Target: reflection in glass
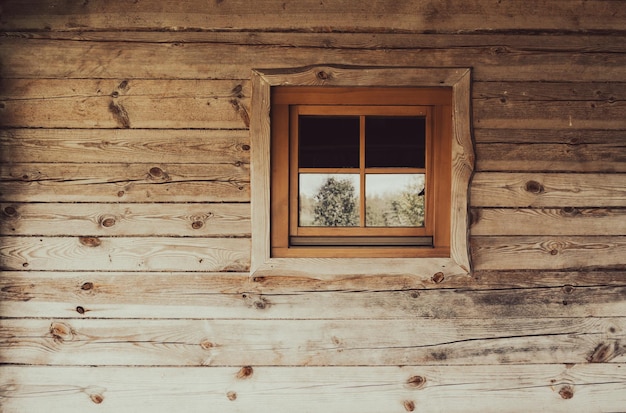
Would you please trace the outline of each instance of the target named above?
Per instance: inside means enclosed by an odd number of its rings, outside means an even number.
[[[366,167],[405,167],[424,168],[425,164],[426,122],[425,117],[414,116],[410,117],[404,116],[367,116],[365,120],[366,151],[365,156]]]
[[[424,227],[424,202],[425,174],[367,174],[365,183],[366,226],[373,227]]]
[[[358,116],[337,116],[301,115],[299,119],[299,167],[304,168],[359,168],[359,160],[360,121]]]
[[[360,203],[359,199],[360,187],[358,174],[305,174],[299,174],[299,215],[298,220],[300,226],[331,227],[346,227],[359,226],[360,215],[359,211]]]

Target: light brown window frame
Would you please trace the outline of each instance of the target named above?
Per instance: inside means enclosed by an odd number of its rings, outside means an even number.
[[[399,274],[430,278],[438,272],[446,276],[466,276],[472,273],[468,239],[468,196],[469,184],[474,166],[473,144],[470,127],[470,68],[403,68],[315,66],[301,68],[254,70],[252,74],[251,134],[252,154],[251,174],[252,188],[252,238],[251,271],[253,276],[276,275],[297,275],[321,277],[329,277],[353,275],[386,275]],[[417,87],[421,88],[452,87],[452,132],[451,153],[450,246],[448,256],[427,258],[374,258],[370,257],[344,258],[311,258],[273,257],[271,253],[270,211],[277,206],[270,196],[271,169],[276,160],[271,158],[271,124],[270,119],[271,89],[280,86],[325,86],[330,94],[335,87]]]
[[[338,87],[333,88],[304,86],[300,87],[272,87],[271,94],[271,157],[272,161],[271,190],[272,207],[270,218],[271,245],[270,256],[276,258],[413,258],[450,257],[450,189],[452,117],[452,92],[450,87],[440,88]],[[348,115],[360,116],[379,115],[422,114],[427,120],[427,138],[426,165],[423,171],[427,176],[426,222],[424,227],[408,228],[367,228],[362,221],[360,227],[344,228],[302,228],[297,225],[298,206],[297,121],[299,113],[307,114]],[[291,240],[298,236],[306,237],[311,235],[332,237],[333,246],[324,246],[311,244],[295,245]],[[404,246],[396,245],[400,235],[409,240],[421,236],[432,237],[433,245]],[[351,236],[341,243],[340,236]],[[361,147],[360,157],[364,157],[364,147]],[[388,245],[369,245],[376,242]],[[358,170],[360,176],[366,171]]]

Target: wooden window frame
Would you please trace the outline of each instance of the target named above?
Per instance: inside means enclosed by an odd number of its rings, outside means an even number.
[[[270,188],[271,210],[270,216],[271,258],[408,258],[449,257],[450,239],[451,119],[451,88],[339,87],[332,88],[304,86],[300,87],[274,87],[271,91],[271,150],[272,168]],[[407,228],[378,228],[364,227],[354,228],[298,227],[298,207],[297,120],[300,113],[309,114],[344,115],[348,114],[362,117],[372,115],[420,115],[427,119],[427,143],[426,164],[418,173],[425,173],[427,178],[426,217],[425,227]],[[293,236],[327,235],[331,234],[358,237],[359,246],[343,245],[339,242],[333,246],[308,245],[296,246],[290,242]],[[377,237],[403,236],[407,237],[430,236],[434,241],[432,246],[367,246],[367,240]],[[417,173],[415,168],[387,168],[390,173]],[[364,189],[365,164],[353,171],[361,176],[361,193]],[[364,157],[365,148],[361,141],[360,158]],[[362,124],[360,140],[365,138]],[[381,173],[384,168],[371,168]],[[361,210],[365,200],[361,197]],[[346,170],[336,170],[342,174]],[[363,227],[365,217],[361,217]]]
[[[471,264],[468,237],[469,228],[468,197],[469,185],[474,166],[474,155],[470,124],[470,69],[394,68],[314,66],[306,68],[254,70],[252,76],[253,92],[251,110],[251,127],[252,163],[251,167],[252,197],[252,239],[251,272],[254,276],[289,274],[300,274],[321,277],[326,276],[403,274],[429,278],[438,273],[448,276],[466,276],[471,274]],[[449,247],[444,254],[422,257],[382,257],[370,256],[343,258],[307,257],[303,254],[296,257],[276,257],[271,254],[271,210],[279,206],[274,204],[271,195],[272,158],[271,141],[272,128],[270,114],[272,88],[281,86],[324,86],[331,94],[334,88],[387,87],[408,88],[452,88],[452,105],[450,109],[452,136],[451,146]]]

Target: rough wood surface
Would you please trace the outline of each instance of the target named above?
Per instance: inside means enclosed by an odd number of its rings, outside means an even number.
[[[473,67],[473,81],[536,81],[609,82],[622,79],[626,62],[626,53],[584,53],[577,51],[566,53],[541,53],[531,50],[519,50],[498,46],[490,46],[463,48],[415,49],[363,49],[293,48],[278,46],[264,46],[203,43],[160,43],[150,42],[45,40],[24,38],[0,37],[0,58],[3,62],[0,73],[3,78],[98,78],[131,80],[145,78],[170,79],[205,79],[209,76],[218,79],[249,79],[251,68],[289,68],[313,65],[332,64],[367,66],[440,67]],[[122,40],[126,34],[120,33]]]
[[[163,237],[96,237],[88,235],[77,237],[37,237],[15,236],[2,238],[0,244],[0,268],[4,270],[30,269],[35,270],[66,270],[81,271],[85,270],[172,271],[183,268],[189,271],[245,271],[249,269],[250,240],[246,238],[229,239],[225,238],[185,238]]]
[[[66,236],[87,234],[101,236],[123,236],[222,237],[250,237],[250,204],[244,203],[145,204],[101,203],[62,204],[52,203],[0,203],[0,235],[21,235]]]
[[[480,318],[455,320],[422,318],[387,320],[122,320],[33,319],[0,320],[0,336],[4,337],[0,363],[32,365],[74,365],[95,364],[99,365],[224,366],[235,365],[318,366],[407,365],[414,364],[479,365],[486,364],[624,362],[626,358],[625,328],[626,318],[554,318],[536,319],[527,317],[497,320]]]
[[[495,3],[483,0],[446,3],[436,0],[423,1],[415,0],[398,3],[392,0],[379,0],[364,7],[361,3],[348,1],[326,2],[307,0],[275,2],[268,0],[257,1],[254,8],[244,0],[208,3],[198,0],[180,2],[170,0],[152,3],[97,0],[58,8],[53,0],[40,1],[8,0],[3,3],[2,30],[47,30],[122,29],[197,30],[240,29],[301,31],[401,31],[421,32],[426,31],[450,32],[540,30],[581,31],[608,30],[624,30],[623,23],[626,14],[618,2],[605,0],[581,1],[554,0],[547,3],[540,0],[528,0],[523,4],[512,2]]]
[[[491,314],[498,314],[498,318],[622,317],[626,312],[626,280],[617,272],[613,274],[599,273],[572,274],[543,272],[540,278],[531,274],[522,279],[521,274],[509,274],[498,284],[486,274],[462,284],[446,279],[438,283],[428,280],[422,281],[409,277],[381,277],[376,280],[356,276],[324,282],[318,279],[287,277],[256,280],[242,273],[184,273],[72,272],[6,271],[0,279],[0,296],[3,316],[9,318],[86,318],[241,319],[393,319],[416,320],[420,318],[439,319],[486,319]]]
[[[119,413],[145,411],[179,411],[182,405],[187,413],[206,412],[208,406],[220,412],[311,412],[320,410],[328,413],[351,411],[370,413],[420,411],[436,412],[489,413],[534,411],[538,408],[557,413],[620,412],[626,402],[626,364],[529,364],[525,365],[474,366],[328,367],[270,367],[241,365],[218,368],[168,368],[156,367],[110,368],[62,367],[0,367],[1,393],[4,413],[15,413],[44,410],[53,413],[64,413],[71,409],[82,412],[100,412],[105,408]]]
[[[95,164],[83,163],[27,163],[25,164],[0,164],[0,200],[12,202],[230,202],[249,202],[249,165],[244,163],[226,164],[165,164],[159,163],[149,164],[133,163],[115,164],[99,163]]]

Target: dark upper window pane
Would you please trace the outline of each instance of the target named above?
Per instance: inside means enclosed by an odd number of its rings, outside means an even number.
[[[365,122],[365,159],[366,167],[404,167],[425,168],[425,129],[426,121],[424,117],[384,116],[367,116]]]
[[[304,168],[359,168],[359,134],[360,122],[358,116],[307,116],[299,116],[299,167]]]

